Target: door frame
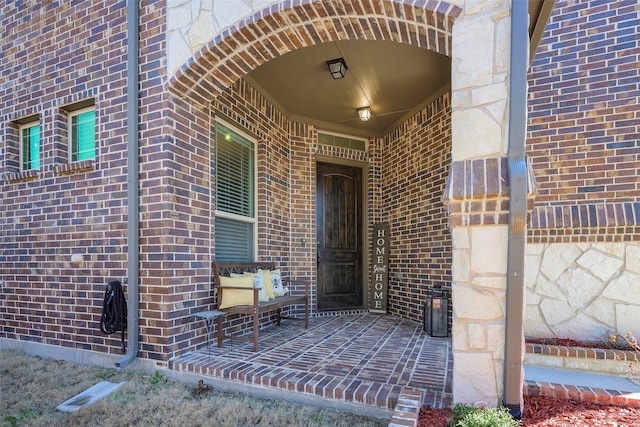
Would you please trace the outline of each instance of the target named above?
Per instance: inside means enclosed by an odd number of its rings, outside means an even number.
[[[362,277],[363,295],[362,308],[369,311],[369,283],[370,279],[369,274],[370,254],[368,240],[370,232],[370,228],[368,215],[370,206],[370,201],[368,191],[368,177],[369,164],[365,162],[320,155],[316,155],[314,165],[314,190],[317,190],[317,163],[325,163],[360,168],[362,176],[361,183],[361,194],[362,196],[360,213],[362,226],[361,240],[362,256]],[[315,236],[314,240],[317,240],[317,225],[314,214],[314,230]],[[314,261],[313,266],[316,278],[319,273]],[[317,255],[317,247],[314,243],[314,249],[313,260]],[[314,199],[314,213],[317,208],[315,196]],[[317,298],[315,304],[315,311],[318,311]]]

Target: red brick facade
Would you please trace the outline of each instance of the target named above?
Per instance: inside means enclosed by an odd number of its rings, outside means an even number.
[[[422,311],[429,287],[435,286],[450,287],[451,281],[452,247],[448,211],[442,199],[451,161],[451,111],[450,94],[445,94],[386,136],[380,159],[381,193],[380,215],[382,220],[390,223],[390,243],[389,312],[418,321],[422,320]]]
[[[99,310],[104,284],[108,279],[121,278],[126,275],[126,164],[123,159],[126,148],[126,80],[126,10],[123,2],[91,2],[90,7],[72,7],[66,2],[62,5],[52,2],[21,1],[3,3],[1,14],[3,34],[0,50],[0,173],[3,178],[0,188],[0,224],[2,236],[0,254],[0,279],[3,283],[0,293],[0,337],[43,342],[59,346],[108,352],[113,350],[113,342],[98,332]],[[69,164],[67,116],[63,106],[93,98],[97,112],[96,121],[97,160]],[[38,117],[41,128],[41,167],[38,172],[19,173],[19,144],[17,120],[34,115]],[[83,263],[71,263],[72,254],[82,256]]]
[[[640,131],[638,124],[640,117],[640,48],[638,41],[640,12],[635,1],[602,2],[598,1],[557,1],[529,74],[529,118],[527,150],[532,161],[538,185],[538,194],[529,232],[531,242],[623,241],[640,240]]]
[[[165,27],[166,5],[161,1],[142,2],[140,19],[140,356],[165,364],[170,356],[185,352],[204,342],[204,328],[189,321],[192,312],[212,307],[209,262],[215,256],[213,127],[220,116],[256,136],[258,159],[258,253],[260,259],[271,259],[288,267],[291,276],[315,279],[315,162],[317,157],[360,164],[367,173],[369,198],[365,201],[369,222],[389,221],[396,236],[390,263],[402,273],[390,282],[390,312],[421,322],[421,307],[427,286],[450,282],[451,250],[441,198],[450,158],[450,95],[435,101],[383,140],[369,140],[365,152],[318,145],[316,128],[291,121],[244,81],[237,79],[259,64],[247,63],[245,51],[259,52],[260,64],[286,51],[329,40],[360,38],[403,41],[449,53],[452,20],[461,10],[435,1],[427,10],[399,3],[389,7],[373,0],[353,6],[325,2],[292,7],[287,1],[229,30],[180,71],[167,88]],[[2,220],[0,337],[118,354],[118,337],[106,337],[98,331],[103,293],[107,281],[126,278],[127,227],[126,138],[126,14],[125,2],[89,2],[76,5],[27,1],[4,6],[2,26],[9,36],[0,47],[3,91],[0,98]],[[89,100],[96,106],[96,161],[69,163],[66,105]],[[18,121],[37,114],[42,128],[42,168],[37,172],[19,172]],[[277,24],[282,19],[298,21],[298,25],[283,32]],[[395,169],[400,158],[411,170]],[[243,319],[232,319],[228,326],[238,327]],[[216,90],[202,91],[207,82],[214,84]],[[83,262],[71,262],[72,255],[80,255]],[[424,249],[412,251],[427,240]]]
[[[422,321],[422,307],[428,287],[451,283],[452,246],[448,227],[450,218],[442,199],[451,161],[451,95],[443,95],[383,138],[368,140],[366,152],[319,145],[316,127],[293,122],[241,78],[255,67],[288,51],[332,40],[361,39],[401,41],[450,55],[452,26],[461,9],[443,2],[384,2],[376,1],[304,3],[284,1],[227,29],[170,78],[166,73],[166,2],[146,0],[140,7],[140,356],[165,364],[170,357],[193,349],[204,342],[204,328],[189,321],[193,312],[212,307],[209,262],[215,256],[214,201],[215,167],[213,129],[218,117],[236,124],[256,137],[258,161],[258,258],[283,264],[291,276],[315,280],[315,162],[318,157],[361,165],[367,173],[367,226],[380,222],[391,223],[389,312],[416,321]],[[119,353],[118,337],[107,338],[98,331],[103,292],[107,281],[126,278],[127,236],[126,89],[126,2],[106,0],[80,3],[19,1],[2,6],[3,39],[0,45],[0,231],[0,337],[108,353]],[[528,149],[540,189],[530,227],[530,241],[639,239],[640,203],[638,128],[640,97],[638,89],[638,12],[631,1],[588,7],[574,2],[558,5],[531,70]],[[69,163],[66,106],[91,99],[96,109],[96,161]],[[37,115],[41,124],[41,170],[19,172],[19,120]],[[489,206],[469,200],[468,212],[478,212],[481,223],[505,223],[505,203]],[[243,319],[231,319],[229,326],[240,327]],[[72,262],[72,255],[80,255],[83,262]],[[459,215],[461,223],[476,219]]]

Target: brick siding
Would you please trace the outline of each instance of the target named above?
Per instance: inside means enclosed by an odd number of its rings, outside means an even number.
[[[446,231],[446,213],[440,202],[450,158],[450,107],[448,94],[423,110],[386,139],[368,141],[368,153],[318,145],[315,127],[292,122],[239,77],[258,64],[246,63],[246,52],[259,52],[262,63],[292,49],[324,41],[355,38],[403,41],[448,53],[453,19],[461,10],[433,1],[428,10],[402,4],[382,10],[378,1],[359,1],[357,10],[326,2],[293,6],[286,2],[227,31],[222,39],[214,41],[172,79],[167,92],[165,24],[166,6],[163,1],[144,1],[140,10],[140,356],[165,365],[170,357],[204,344],[205,335],[202,326],[189,321],[192,313],[212,306],[209,263],[215,255],[213,129],[218,116],[232,121],[257,136],[258,170],[259,258],[273,260],[288,267],[291,277],[315,279],[315,156],[367,163],[370,198],[366,207],[370,221],[390,221],[398,237],[391,261],[403,275],[402,281],[391,282],[391,312],[421,322],[421,307],[428,285],[450,282],[451,253]],[[124,2],[104,1],[78,3],[23,1],[2,6],[2,28],[7,36],[0,46],[1,83],[0,102],[1,244],[1,337],[116,354],[120,353],[119,336],[105,337],[98,329],[105,283],[113,279],[126,280],[127,268],[126,10]],[[73,163],[68,162],[67,114],[63,107],[92,98],[96,111],[96,160]],[[19,172],[18,120],[38,114],[42,130],[42,168],[36,172]],[[280,19],[297,20],[294,32],[281,32],[276,24]],[[411,170],[401,170],[390,159],[411,159]],[[82,263],[71,262],[71,255],[82,255]],[[240,327],[243,319],[231,319],[231,326]],[[216,90],[202,89],[213,81]],[[419,197],[409,197],[420,186]],[[355,19],[370,12],[371,18]]]
[[[1,275],[0,336],[101,352],[117,352],[117,337],[107,339],[98,329],[103,292],[107,281],[123,278],[126,272],[126,164],[122,161],[126,147],[126,132],[123,127],[126,119],[125,79],[126,67],[126,9],[123,2],[103,1],[87,2],[73,8],[66,2],[19,1],[3,3],[1,10],[3,34],[0,50],[0,176]],[[96,109],[96,160],[69,164],[67,115],[62,106],[93,98]],[[38,114],[41,128],[41,170],[29,173],[19,172],[19,142],[16,120]],[[83,263],[72,263],[72,255],[82,255]]]
[[[389,312],[420,322],[423,318],[422,311],[428,288],[436,285],[451,289],[452,242],[449,227],[449,214],[443,200],[445,186],[451,162],[451,113],[450,94],[446,93],[386,136],[380,159],[381,163],[379,169],[380,180],[381,218],[390,223],[389,278]]]
[[[640,12],[635,1],[604,2],[596,1],[557,1],[529,74],[529,85],[527,151],[532,161],[538,185],[537,208],[532,217],[529,233],[529,242],[559,242],[640,240],[640,130],[638,123],[640,116],[640,48],[638,38]]]

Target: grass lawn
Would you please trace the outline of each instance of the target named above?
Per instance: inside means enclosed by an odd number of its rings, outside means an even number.
[[[6,426],[243,426],[387,426],[389,420],[368,417],[275,400],[262,399],[241,394],[217,392],[206,386],[196,386],[169,380],[158,372],[152,374],[81,365],[29,356],[19,351],[0,351],[0,424]],[[104,380],[114,382],[128,381],[120,389],[89,406],[74,413],[56,411],[56,406]]]

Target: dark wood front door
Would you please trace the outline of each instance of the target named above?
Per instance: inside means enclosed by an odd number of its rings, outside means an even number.
[[[316,209],[317,229],[317,246],[318,310],[330,310],[363,307],[362,254],[361,208],[362,196],[362,173],[361,168],[323,163],[317,163]]]

